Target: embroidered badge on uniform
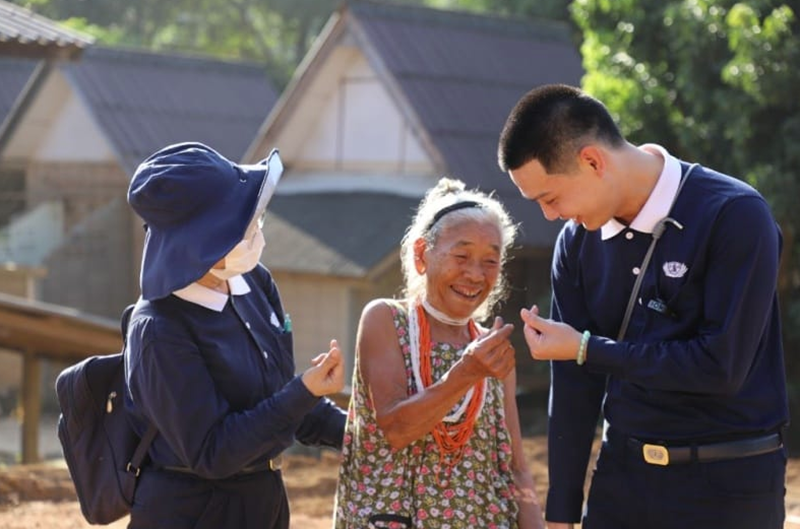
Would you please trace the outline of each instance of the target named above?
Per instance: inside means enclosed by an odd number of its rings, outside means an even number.
[[[687,265],[683,263],[675,261],[671,261],[669,262],[665,262],[663,266],[663,271],[666,276],[670,278],[680,278],[684,276],[688,270]]]
[[[276,327],[280,328],[281,326],[279,321],[275,313],[273,312],[270,317],[270,323],[275,327]]]

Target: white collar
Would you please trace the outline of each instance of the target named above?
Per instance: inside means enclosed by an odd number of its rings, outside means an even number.
[[[654,144],[644,144],[638,148],[660,156],[664,161],[662,171],[650,195],[644,205],[628,227],[613,218],[601,227],[601,239],[606,240],[615,236],[627,228],[629,228],[641,233],[652,233],[655,226],[660,220],[668,215],[672,204],[680,185],[681,175],[681,166],[679,160],[667,152],[662,146]]]
[[[195,282],[181,289],[174,291],[173,294],[182,299],[196,304],[217,312],[222,312],[229,298],[229,296],[199,284]],[[250,292],[250,287],[241,275],[238,275],[228,279],[230,295],[243,295]]]

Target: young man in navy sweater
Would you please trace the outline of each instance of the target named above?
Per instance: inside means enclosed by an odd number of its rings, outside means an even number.
[[[776,287],[781,246],[781,235],[764,198],[743,182],[701,166],[684,163],[656,144],[634,146],[625,140],[603,104],[574,87],[550,84],[531,91],[515,105],[502,131],[498,151],[499,165],[507,172],[523,196],[539,204],[547,220],[566,219],[555,246],[552,267],[552,319],[541,318],[536,307],[522,310],[525,337],[533,358],[551,360],[551,393],[548,442],[550,482],[546,513],[550,528],[569,528],[582,519],[582,529],[671,528],[782,529],[786,456],[781,433],[789,418]],[[601,410],[604,421],[603,442],[583,515],[583,487],[590,450]]]

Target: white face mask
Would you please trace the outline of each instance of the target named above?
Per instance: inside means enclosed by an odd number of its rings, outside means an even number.
[[[255,268],[259,262],[262,254],[265,243],[263,233],[259,228],[251,238],[247,238],[236,245],[224,258],[224,269],[219,269],[211,268],[210,273],[223,280],[227,280],[235,276],[249,272]]]

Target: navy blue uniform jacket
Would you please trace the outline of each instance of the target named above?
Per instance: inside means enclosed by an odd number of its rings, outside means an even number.
[[[149,450],[151,469],[168,466],[186,467],[203,480],[239,480],[235,475],[243,468],[275,457],[297,440],[305,444],[341,447],[345,414],[328,400],[313,396],[295,373],[291,334],[270,323],[272,314],[283,327],[284,315],[276,287],[268,271],[260,266],[243,276],[251,290],[248,294],[232,297],[220,313],[171,295],[154,301],[139,300],[130,321],[126,370],[128,389],[126,404],[134,425],[140,435],[144,433],[148,421],[154,423],[159,432]],[[165,512],[180,510],[180,503],[194,501],[185,490],[159,490]],[[279,499],[257,496],[255,500],[268,504]]]
[[[608,240],[569,221],[557,239],[552,268],[553,299],[552,318],[592,332],[584,367],[571,362],[552,362],[549,432],[550,486],[547,503],[548,520],[579,520],[583,496],[583,485],[591,446],[602,404],[604,418],[616,432],[647,441],[700,442],[756,435],[776,430],[789,421],[776,287],[781,241],[779,230],[764,199],[755,190],[740,181],[698,166],[691,172],[669,215],[685,226],[682,231],[670,225],[658,243],[644,278],[627,333],[621,342],[615,341],[636,276],[631,271],[640,265],[652,236],[627,229]]]

